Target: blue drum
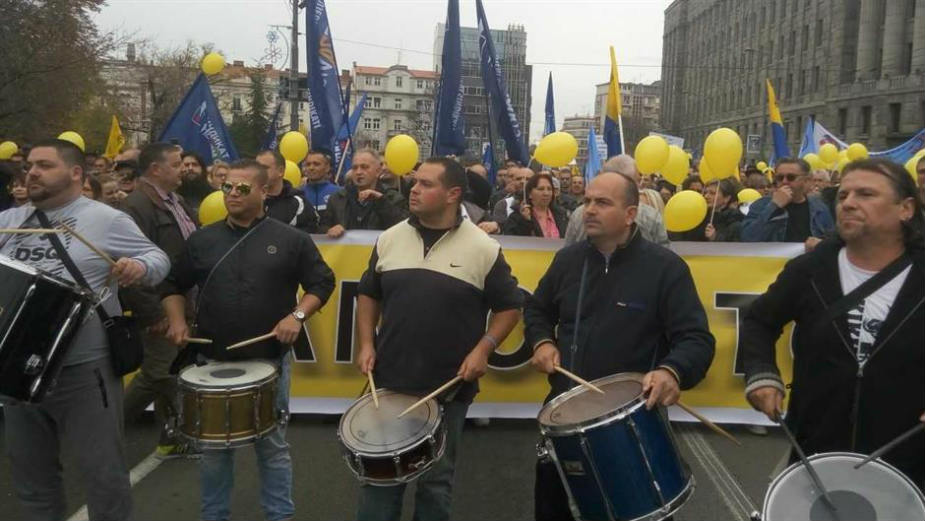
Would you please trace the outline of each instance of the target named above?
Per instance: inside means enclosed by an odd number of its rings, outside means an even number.
[[[591,382],[604,391],[603,395],[579,386],[555,398],[542,408],[538,417],[546,454],[553,460],[562,480],[575,518],[590,521],[626,520],[656,521],[664,519],[679,509],[690,497],[694,488],[694,480],[689,468],[681,457],[664,411],[660,409],[646,410],[642,390],[642,374],[620,373]]]

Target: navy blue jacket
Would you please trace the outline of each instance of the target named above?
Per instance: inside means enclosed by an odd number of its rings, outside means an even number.
[[[751,203],[748,214],[743,223],[741,233],[741,242],[785,242],[788,219],[788,214],[773,203],[770,196],[765,196]],[[808,197],[810,220],[810,234],[814,237],[822,238],[834,232],[835,224],[829,209],[823,201],[816,197]]]

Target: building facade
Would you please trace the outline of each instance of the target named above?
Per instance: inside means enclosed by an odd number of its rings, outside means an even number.
[[[661,95],[661,82],[657,81],[650,84],[632,83],[620,83],[624,140],[628,152],[632,153],[639,140],[648,135],[650,131],[660,129]],[[609,91],[609,83],[603,83],[596,86],[594,118],[597,122],[596,131],[602,133],[606,111],[607,99]]]
[[[498,135],[496,122],[498,115],[491,113],[493,121],[489,120],[489,102],[483,86],[481,71],[478,28],[461,27],[462,81],[464,93],[463,110],[467,147],[466,154],[474,158],[481,157],[482,146],[489,141],[490,135],[494,140],[497,160],[502,158],[500,151],[504,150],[503,142]],[[492,37],[517,118],[525,139],[529,136],[532,78],[532,66],[526,64],[526,47],[527,35],[522,25],[509,25],[507,30],[491,30]],[[441,23],[435,28],[434,49],[434,69],[440,73],[444,40],[445,24]]]
[[[595,132],[599,132],[600,125],[598,123],[599,121],[596,116],[586,115],[576,115],[564,118],[561,131],[569,133],[575,138],[578,143],[578,151],[575,160],[579,168],[583,168],[587,161],[588,153],[588,140],[591,127],[595,127]],[[601,151],[602,156],[605,153]]]
[[[361,66],[354,63],[353,68],[354,93],[351,102],[356,103],[365,92],[367,99],[362,115],[354,132],[356,143],[360,146],[366,146],[382,151],[390,138],[400,134],[408,134],[419,143],[421,158],[428,157],[431,152],[436,84],[438,77],[434,71],[408,69],[405,65],[394,65],[390,67]]]
[[[718,127],[731,127],[745,140],[747,135],[762,136],[760,157],[767,158],[772,147],[768,127],[766,77],[773,82],[792,154],[798,152],[805,124],[812,117],[846,142],[864,142],[872,150],[886,149],[906,141],[925,125],[925,0],[675,0],[665,11],[662,71],[662,106],[661,125],[666,132],[684,137],[692,150],[701,150],[705,136]]]

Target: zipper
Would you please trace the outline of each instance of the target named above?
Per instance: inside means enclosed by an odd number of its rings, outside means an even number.
[[[446,232],[436,241],[434,243],[427,251],[422,259],[427,260],[430,254],[453,230],[451,229]],[[423,243],[423,238],[422,241]]]

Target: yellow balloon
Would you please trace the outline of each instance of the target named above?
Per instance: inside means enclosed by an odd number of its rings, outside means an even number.
[[[661,169],[667,161],[670,153],[670,148],[665,139],[659,136],[648,136],[639,141],[634,152],[634,157],[636,161],[639,172],[643,174],[653,174]]]
[[[834,144],[830,143],[826,143],[820,147],[818,155],[820,159],[824,162],[826,166],[830,166],[837,163],[839,158],[839,152],[837,148]]]
[[[667,160],[660,170],[662,175],[667,181],[676,186],[680,185],[688,175],[690,167],[690,160],[687,153],[674,144],[669,147],[669,155]]]
[[[290,182],[292,186],[297,188],[302,185],[302,179],[301,172],[299,167],[296,163],[286,159],[286,165],[284,175],[284,179]]]
[[[59,139],[73,143],[76,146],[82,151],[85,151],[85,144],[84,140],[81,135],[76,132],[72,131],[65,131],[58,136],[58,140]]]
[[[844,158],[839,158],[837,163],[834,169],[840,173],[841,173],[845,167],[851,161],[846,157]]]
[[[415,140],[411,137],[405,134],[401,134],[390,139],[386,145],[384,154],[387,167],[394,174],[398,176],[402,176],[410,172],[419,160],[419,147]]]
[[[819,170],[827,168],[826,167],[821,158],[817,154],[809,153],[802,157],[810,165],[812,171]]]
[[[309,148],[308,142],[305,135],[297,131],[289,131],[284,134],[279,143],[279,152],[288,160],[297,163],[303,160],[307,155]]]
[[[0,160],[7,160],[18,151],[18,147],[15,142],[9,141],[4,142],[0,143]]]
[[[207,75],[213,75],[222,71],[226,64],[223,56],[216,52],[210,52],[201,60],[201,70]]]
[[[715,175],[717,179],[723,179],[732,176],[739,165],[743,152],[742,140],[736,132],[728,128],[720,128],[713,131],[707,138],[704,144],[704,159],[710,164],[710,169]]]
[[[703,184],[707,184],[713,181],[717,180],[717,178],[708,164],[705,158],[701,158],[698,167],[699,176]]]
[[[666,229],[673,232],[681,232],[688,231],[696,227],[702,222],[706,215],[708,207],[706,200],[700,193],[692,190],[684,190],[671,197],[665,207],[664,217]]]
[[[756,167],[760,172],[764,172],[764,170],[768,168],[768,167],[767,163],[763,161],[759,161],[756,165]]]
[[[554,168],[568,165],[577,155],[578,151],[578,144],[574,137],[569,133],[560,131],[549,134],[542,138],[535,150],[535,157],[540,163]]]
[[[847,149],[847,155],[848,159],[852,161],[867,158],[869,154],[866,146],[860,143],[854,143],[849,145]]]
[[[747,204],[752,202],[762,197],[761,193],[754,189],[750,188],[746,188],[738,192],[737,198],[740,203]]]
[[[199,218],[202,225],[207,225],[221,221],[226,218],[228,214],[224,199],[224,194],[220,191],[214,191],[202,200],[199,209]]]

